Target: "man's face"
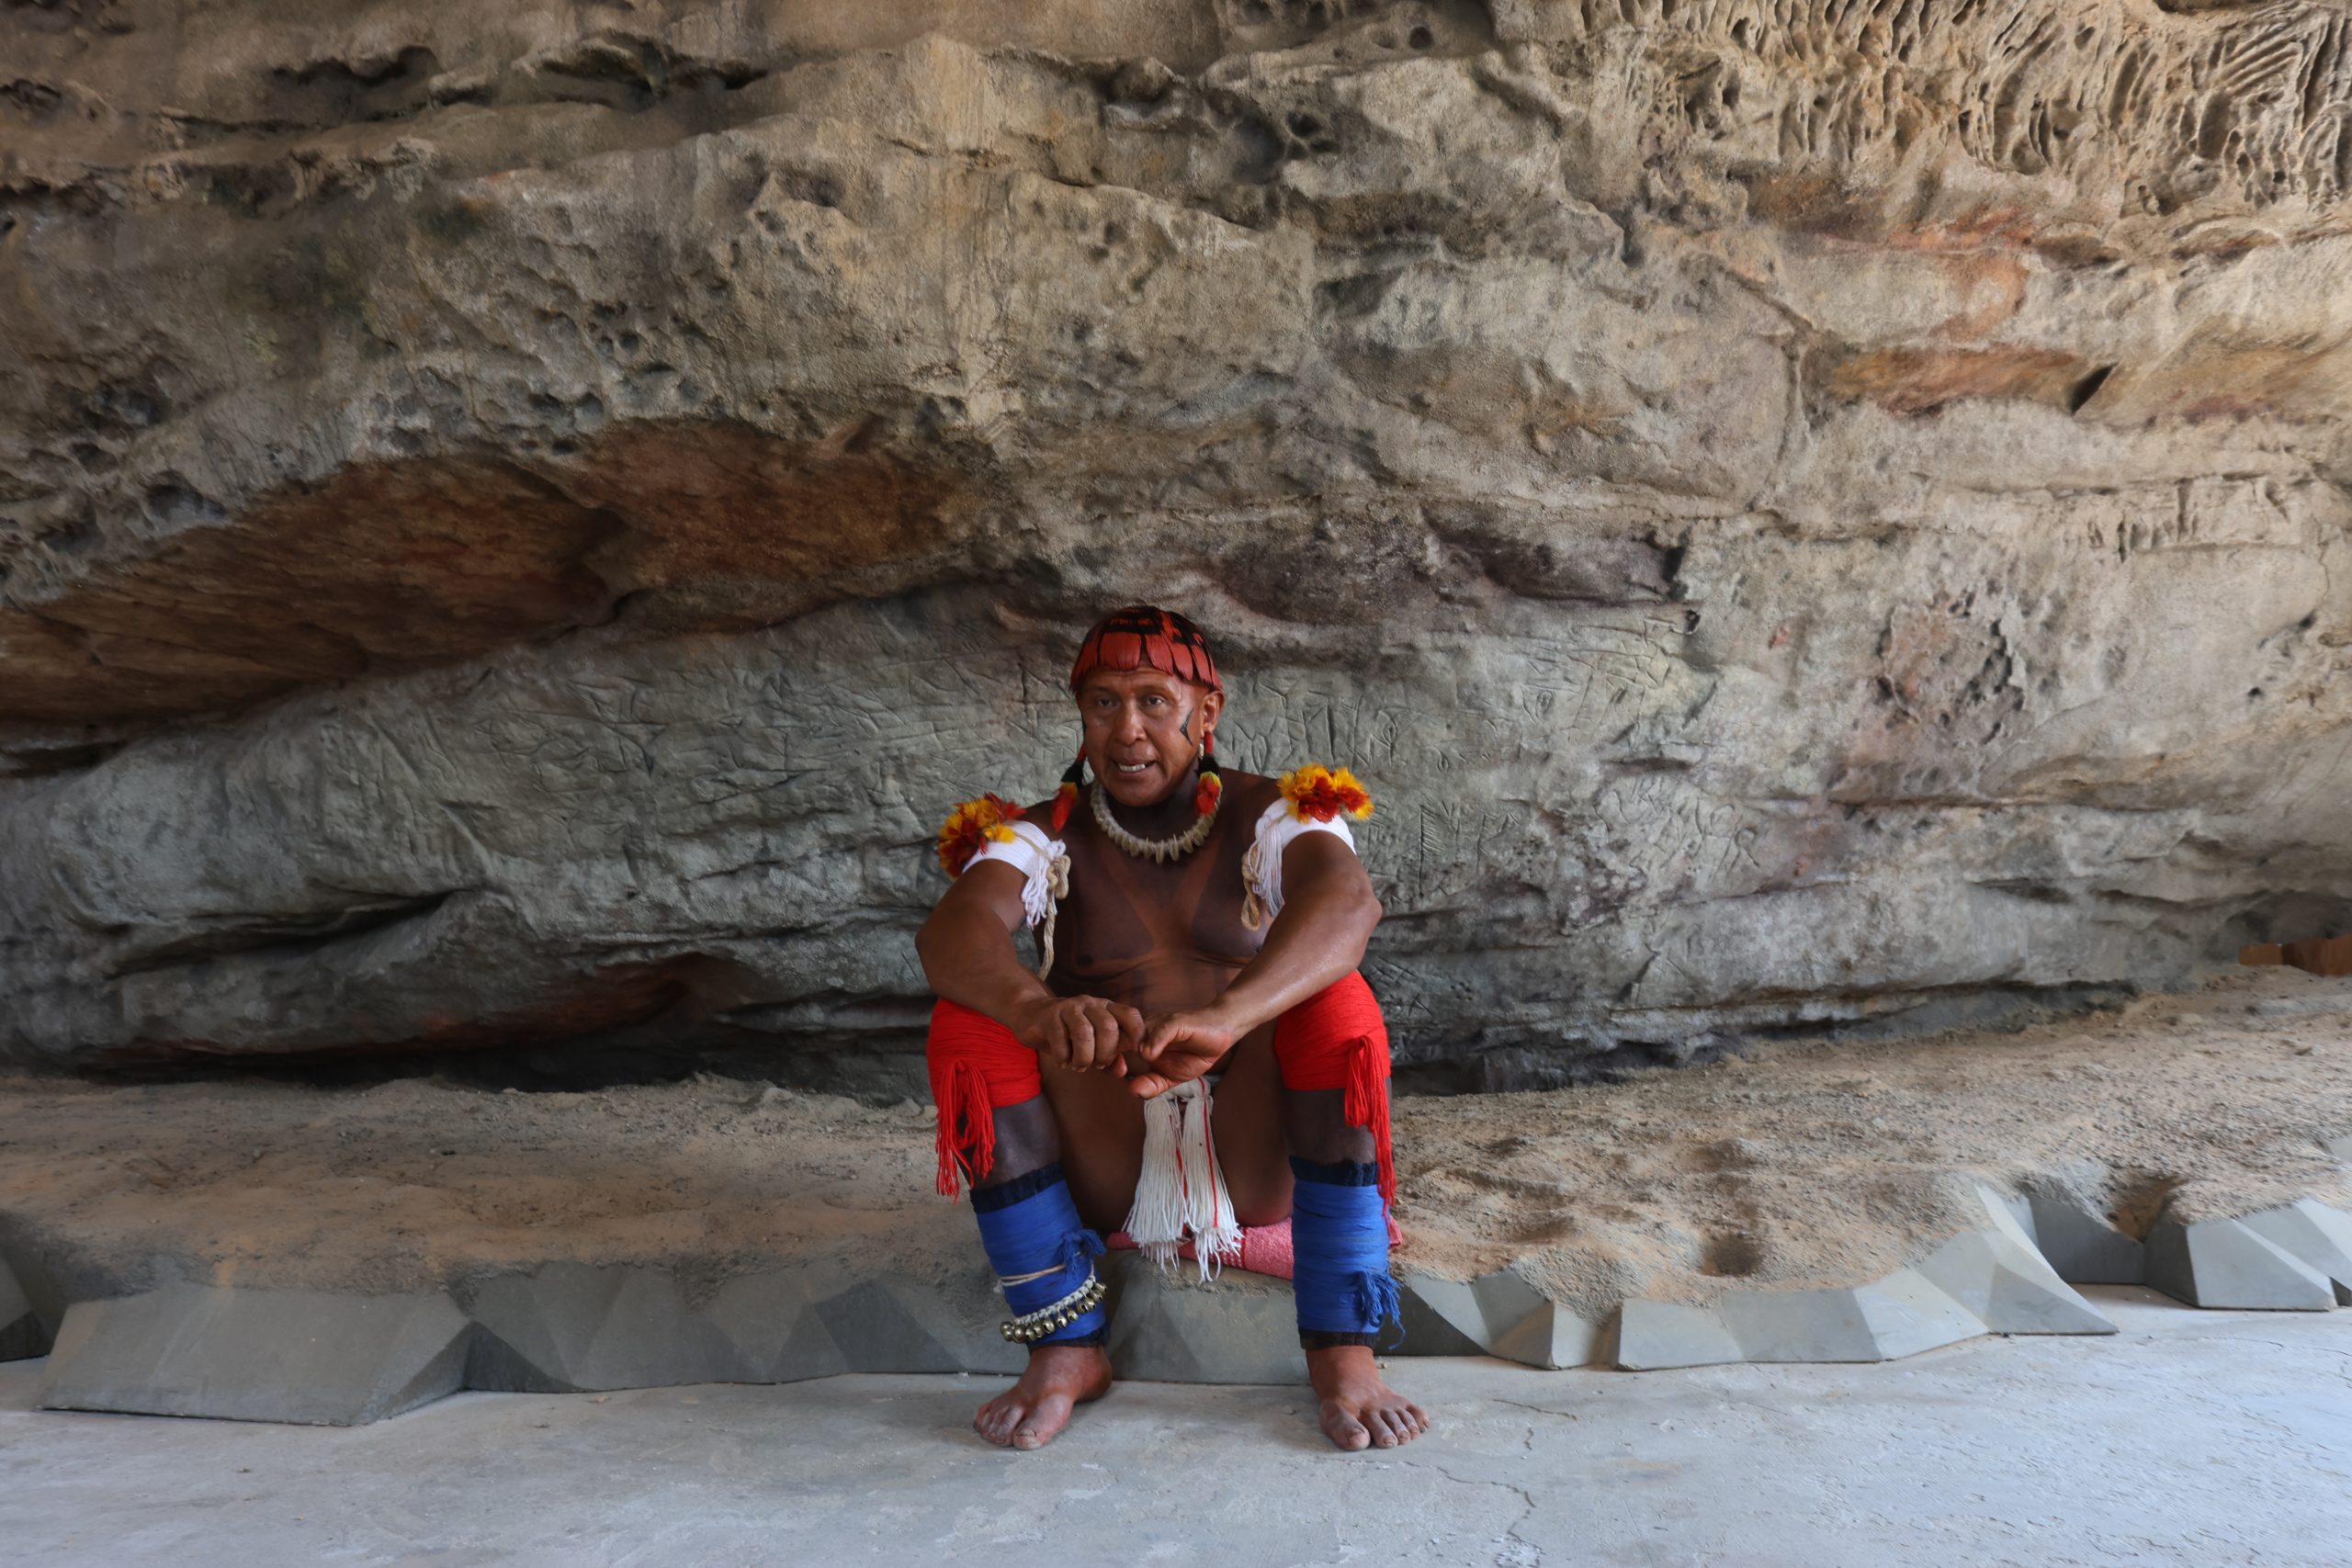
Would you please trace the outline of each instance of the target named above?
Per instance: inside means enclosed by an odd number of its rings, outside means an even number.
[[[1222,709],[1223,694],[1148,668],[1130,671],[1096,671],[1086,677],[1077,694],[1089,763],[1116,802],[1132,807],[1148,807],[1167,799],[1184,780]]]

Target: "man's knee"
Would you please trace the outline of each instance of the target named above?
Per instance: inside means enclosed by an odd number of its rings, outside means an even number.
[[[1378,1145],[1369,1126],[1351,1123],[1345,1113],[1347,1095],[1343,1089],[1285,1090],[1283,1119],[1285,1144],[1289,1154],[1321,1164],[1368,1164],[1377,1161]]]
[[[1281,1015],[1273,1024],[1273,1050],[1283,1089],[1290,1090],[1362,1089],[1371,1083],[1385,1085],[1388,1073],[1388,1041],[1384,1014],[1361,974],[1351,973]]]
[[[1285,1132],[1294,1155],[1321,1164],[1378,1164],[1381,1196],[1394,1201],[1395,1176],[1389,1140],[1388,1084],[1390,1064],[1387,1031],[1378,1003],[1360,974],[1351,973],[1279,1017],[1274,1025],[1273,1047],[1283,1089]]]
[[[1042,1078],[1036,1056],[1007,1027],[970,1009],[942,999],[934,1005],[926,1047],[928,1075],[937,1113],[938,1190],[953,1197],[962,1180],[977,1186],[993,1176],[1001,1180],[1050,1160],[1051,1118],[1042,1100]],[[999,1113],[1035,1101],[1048,1152],[1033,1162],[1024,1134],[1027,1124],[1020,1116],[1003,1117]],[[999,1170],[1001,1131],[1012,1137],[1002,1155],[1017,1161]]]

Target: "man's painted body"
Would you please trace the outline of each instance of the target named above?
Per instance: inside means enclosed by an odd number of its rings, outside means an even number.
[[[1283,911],[1256,931],[1247,922],[1243,864],[1259,815],[1277,797],[1274,781],[1239,773],[1227,778],[1207,840],[1186,856],[1160,864],[1116,848],[1082,799],[1060,830],[1071,864],[1053,970],[1042,982],[1021,963],[1012,938],[1024,922],[1022,873],[1002,863],[977,863],[952,886],[922,932],[918,946],[936,994],[1002,1023],[1046,1065],[1042,1097],[995,1111],[996,1167],[982,1187],[1058,1160],[1087,1224],[1114,1229],[1134,1194],[1143,1143],[1142,1100],[1216,1068],[1216,1142],[1241,1222],[1266,1224],[1291,1212],[1290,1155],[1324,1163],[1370,1160],[1372,1136],[1344,1120],[1340,1090],[1283,1091],[1270,1045],[1273,1020],[1355,971],[1381,909],[1363,866],[1345,843],[1319,832],[1297,839],[1282,856]],[[1175,838],[1195,823],[1202,761],[1223,709],[1223,694],[1152,668],[1089,672],[1076,689],[1089,763],[1120,826],[1145,840]],[[1052,1438],[1078,1403],[1107,1390],[1111,1368],[1099,1346],[1042,1346],[1015,1388],[983,1407],[974,1425],[993,1441],[1032,1448]],[[1427,1428],[1423,1413],[1382,1384],[1370,1348],[1362,1343],[1307,1346],[1325,1431],[1339,1447],[1395,1446]]]
[[[1061,903],[1061,942],[1046,986],[1060,998],[1099,998],[1127,1006],[1144,1021],[1211,1010],[1263,947],[1266,932],[1245,925],[1243,864],[1257,816],[1277,796],[1273,779],[1228,773],[1217,819],[1202,849],[1182,860],[1161,864],[1126,854],[1109,842],[1085,808],[1074,813],[1063,838],[1071,859],[1069,897]],[[1045,1090],[1062,1134],[1064,1157],[1081,1215],[1099,1229],[1115,1229],[1133,1194],[1143,1145],[1142,1101],[1115,1071],[1048,1073]],[[1223,1168],[1242,1224],[1270,1224],[1288,1213],[1291,1181],[1279,1123],[1279,1088],[1271,1049],[1271,1026],[1262,1023],[1248,1032],[1217,1065],[1216,1128]],[[1123,1066],[1131,1075],[1143,1065],[1133,1057]]]

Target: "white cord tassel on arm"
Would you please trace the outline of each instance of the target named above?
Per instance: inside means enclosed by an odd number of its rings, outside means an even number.
[[[1044,881],[1045,904],[1041,919],[1033,918],[1032,923],[1036,929],[1041,957],[1035,973],[1040,979],[1047,978],[1055,964],[1056,953],[1055,940],[1059,901],[1069,897],[1070,857],[1065,852],[1053,856]]]

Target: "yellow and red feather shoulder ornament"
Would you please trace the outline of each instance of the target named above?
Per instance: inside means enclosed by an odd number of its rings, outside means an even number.
[[[1372,796],[1358,779],[1346,768],[1333,770],[1320,764],[1307,764],[1283,775],[1278,784],[1293,816],[1299,820],[1314,819],[1328,822],[1343,814],[1359,821],[1368,818],[1374,811]]]
[[[951,878],[959,876],[987,841],[1010,841],[1015,837],[1009,824],[1023,818],[1023,808],[991,792],[956,806],[936,836],[939,862]]]

